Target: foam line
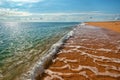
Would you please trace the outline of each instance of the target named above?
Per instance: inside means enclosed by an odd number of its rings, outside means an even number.
[[[72,36],[73,36],[73,30],[71,31],[63,37],[56,43],[52,45],[52,46],[44,56],[43,54],[43,57],[35,63],[35,64],[28,72],[23,74],[20,78],[20,80],[35,80],[35,77],[42,74],[43,73],[46,66],[44,65],[46,64],[52,60],[55,54],[57,54],[57,53],[60,49],[60,48],[65,42],[67,40]]]

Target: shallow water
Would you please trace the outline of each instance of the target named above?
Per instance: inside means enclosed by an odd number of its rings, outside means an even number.
[[[32,65],[33,62],[37,61],[37,60],[41,55],[43,51],[45,51],[53,44],[57,41],[64,35],[72,29],[77,23],[59,23],[55,22],[51,23],[47,23],[31,22],[25,22],[27,23],[21,22],[7,22],[3,23],[0,23],[0,77],[1,77],[0,79],[9,80],[13,80],[15,76],[20,74],[25,71],[23,70],[20,71],[19,69],[24,69],[24,66],[28,65],[27,66],[27,67],[31,65]],[[12,72],[12,76],[11,74]]]

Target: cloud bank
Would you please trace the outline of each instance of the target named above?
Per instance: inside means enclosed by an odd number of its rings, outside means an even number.
[[[0,9],[0,21],[28,21],[33,22],[37,21],[38,22],[75,22],[90,21],[109,21],[118,20],[120,19],[120,15],[118,14],[110,14],[102,13],[98,11],[85,12],[73,13],[32,13],[24,11],[20,11],[17,9],[1,8]]]
[[[31,14],[32,13],[21,11],[16,10],[18,9],[12,9],[6,8],[8,9],[2,8],[0,8],[0,16],[6,17],[11,16],[17,16],[15,17],[20,16],[30,16]]]

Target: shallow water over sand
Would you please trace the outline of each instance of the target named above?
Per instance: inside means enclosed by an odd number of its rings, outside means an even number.
[[[20,80],[19,77],[20,75],[30,69],[28,68],[31,67],[37,60],[41,58],[41,57],[50,47],[52,45],[57,42],[57,41],[74,27],[74,26],[79,23],[75,23],[69,22],[71,23],[61,22],[62,23],[56,22],[51,22],[53,23],[47,22],[6,22],[2,23],[1,21],[0,26],[0,80],[2,79],[3,80]],[[18,78],[16,79],[14,78]]]
[[[52,63],[45,71],[43,75],[42,74],[42,78],[38,76],[35,80],[39,80],[41,78],[43,80],[119,80],[120,78],[120,33],[115,32],[105,29],[97,27],[80,25],[82,26],[78,26],[75,30],[74,28],[74,34],[64,45],[61,51],[57,54],[55,59],[53,59]]]

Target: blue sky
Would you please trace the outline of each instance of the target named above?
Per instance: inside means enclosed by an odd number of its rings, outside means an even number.
[[[10,20],[9,19],[13,20],[16,19],[24,20],[25,19],[29,20],[46,21],[80,21],[99,20],[111,20],[115,18],[116,17],[120,17],[120,0],[0,0],[0,18],[1,20],[6,19]],[[89,18],[92,17],[92,19]]]

